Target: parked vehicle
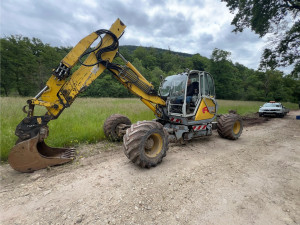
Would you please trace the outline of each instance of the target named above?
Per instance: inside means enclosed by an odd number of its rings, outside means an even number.
[[[265,116],[274,116],[282,118],[288,113],[289,113],[289,109],[283,106],[280,102],[271,101],[264,104],[264,105],[259,108],[259,115],[260,117]]]

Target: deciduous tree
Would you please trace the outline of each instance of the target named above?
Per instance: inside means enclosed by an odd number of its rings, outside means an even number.
[[[300,73],[300,49],[299,45],[300,41],[300,21],[299,17],[300,9],[300,0],[220,0],[227,3],[227,6],[235,16],[231,24],[235,26],[234,32],[242,32],[245,28],[249,28],[261,37],[269,34],[270,40],[271,40],[269,46],[264,51],[261,62],[261,68],[268,69],[274,69],[280,66],[293,66],[294,68],[293,73]]]

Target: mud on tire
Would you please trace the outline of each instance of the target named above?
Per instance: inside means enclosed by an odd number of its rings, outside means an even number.
[[[153,121],[141,121],[132,125],[130,128],[126,130],[126,133],[123,138],[123,142],[124,152],[127,157],[135,164],[143,168],[148,168],[153,167],[160,163],[165,156],[168,149],[168,135],[167,131],[163,127],[163,125],[157,122]]]
[[[104,133],[106,137],[107,138],[112,141],[121,141],[123,138],[123,134],[119,134],[118,131],[118,126],[122,124],[131,125],[131,122],[128,117],[125,116],[120,114],[114,114],[112,115],[106,119],[106,120],[103,127]]]
[[[224,114],[226,115],[221,115],[218,121],[217,126],[217,130],[219,135],[223,138],[234,140],[238,139],[242,133],[243,127],[243,122],[241,118],[236,114]]]

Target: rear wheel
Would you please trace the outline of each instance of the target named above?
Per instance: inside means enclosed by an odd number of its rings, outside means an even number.
[[[103,127],[105,136],[110,140],[113,141],[121,141],[125,133],[124,128],[125,130],[128,125],[128,128],[131,124],[131,122],[128,117],[125,116],[120,114],[114,114],[109,117],[106,120]]]
[[[217,130],[220,136],[227,139],[235,140],[239,138],[242,132],[243,128],[243,122],[241,118],[238,115],[234,114],[227,114],[220,116],[217,126]]]
[[[127,157],[134,163],[139,166],[143,168],[149,168],[155,166],[161,162],[162,158],[166,156],[166,152],[168,149],[168,135],[167,131],[163,127],[163,125],[157,122],[153,121],[143,121],[132,125],[129,129],[126,130],[126,133],[123,138],[123,142],[124,152]]]

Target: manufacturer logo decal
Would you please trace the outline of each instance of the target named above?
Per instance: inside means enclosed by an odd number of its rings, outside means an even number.
[[[205,115],[205,112],[208,112],[209,113],[207,106],[206,108],[205,106],[202,110],[202,111]]]

